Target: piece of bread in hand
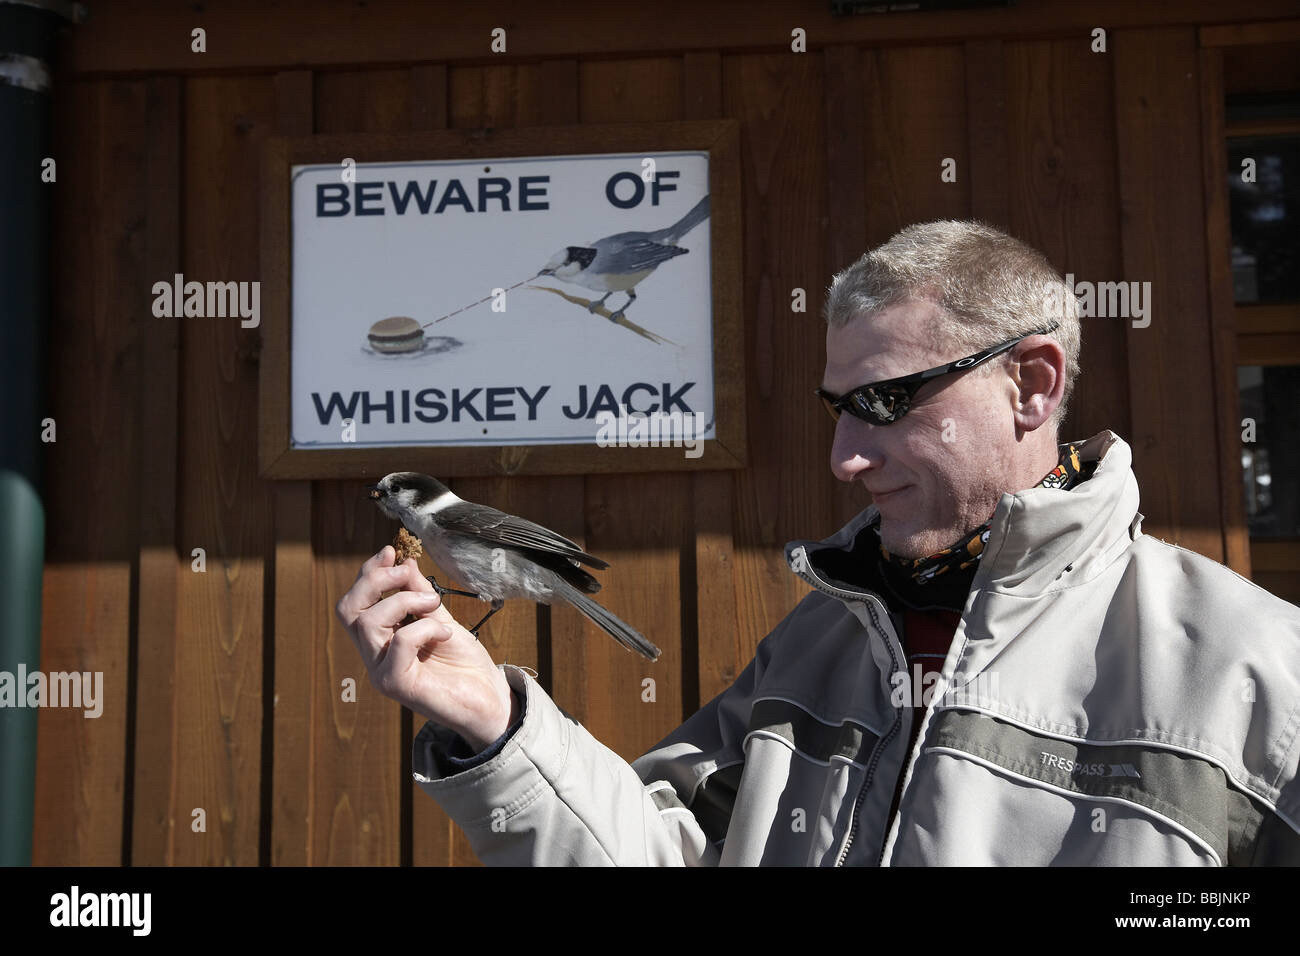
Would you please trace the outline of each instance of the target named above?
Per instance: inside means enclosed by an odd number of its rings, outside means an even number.
[[[423,555],[422,541],[403,527],[398,530],[392,543],[396,553],[395,565],[399,565],[405,562],[408,558],[413,557],[417,559]]]
[[[412,556],[418,560],[423,554],[422,541],[403,527],[398,530],[392,542],[396,555],[394,566],[399,566]],[[418,619],[409,613],[398,626],[404,626],[413,622]],[[397,589],[381,594],[381,596],[387,598],[390,594],[397,593]]]

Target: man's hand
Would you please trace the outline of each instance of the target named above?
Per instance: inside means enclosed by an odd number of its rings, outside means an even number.
[[[395,567],[395,550],[389,545],[363,564],[357,580],[336,606],[336,615],[357,646],[373,684],[380,692],[430,720],[454,730],[478,751],[505,732],[517,716],[518,704],[504,676],[480,642],[451,616],[413,558]],[[382,593],[395,588],[402,590],[381,600]],[[417,618],[411,624],[400,624],[410,614]]]

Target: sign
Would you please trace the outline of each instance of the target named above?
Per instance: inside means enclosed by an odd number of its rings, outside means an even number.
[[[707,429],[696,438],[714,437],[707,155],[698,152],[494,159],[486,161],[302,166],[293,171],[293,447],[594,443],[608,416],[678,412]]]
[[[448,158],[435,148],[419,158],[368,157],[361,142],[320,162],[340,136],[271,141],[265,171],[288,181],[269,188],[267,243],[287,231],[289,249],[262,249],[270,269],[287,260],[288,335],[275,323],[267,335],[286,347],[268,349],[263,406],[288,440],[263,440],[263,459],[323,461],[387,450],[392,470],[416,470],[409,451],[443,452],[427,470],[441,475],[522,471],[641,470],[715,452],[711,467],[736,467],[718,412],[738,395],[738,359],[733,345],[720,379],[719,330],[735,342],[739,294],[720,317],[716,304],[719,282],[738,279],[731,255],[717,264],[717,146],[552,152],[543,148],[544,130],[510,131],[494,155],[486,141],[471,141],[468,157]],[[738,189],[722,186],[722,214],[734,229]],[[267,468],[268,473],[323,476],[346,469]],[[599,127],[576,127],[567,132],[600,142]],[[676,447],[675,456],[625,453]],[[413,134],[446,142],[466,134]],[[286,382],[268,370],[283,363]],[[726,124],[668,124],[713,129]],[[357,473],[371,473],[372,453]],[[273,398],[287,392],[286,408]]]

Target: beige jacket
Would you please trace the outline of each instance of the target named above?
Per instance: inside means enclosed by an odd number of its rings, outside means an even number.
[[[1142,534],[1129,446],[1108,431],[1082,445],[1082,457],[1100,462],[1092,478],[1070,491],[1038,488],[1003,496],[961,619],[936,685],[914,748],[908,749],[913,688],[894,620],[867,580],[843,580],[843,569],[872,565],[852,558],[858,535],[876,516],[869,508],[828,540],[787,545],[791,567],[815,589],[760,644],[754,659],[734,684],[630,766],[562,713],[536,682],[518,668],[506,667],[508,680],[525,698],[525,720],[499,753],[480,766],[449,775],[443,758],[455,735],[429,722],[414,744],[414,778],[462,827],[485,864],[786,865],[1231,865],[1300,863],[1300,611],[1211,560]],[[888,815],[898,775],[905,778],[897,814]]]

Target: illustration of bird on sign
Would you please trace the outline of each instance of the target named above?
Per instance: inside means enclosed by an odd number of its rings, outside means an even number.
[[[542,269],[539,275],[547,275],[605,294],[599,299],[584,303],[591,314],[599,312],[614,322],[624,318],[626,310],[636,299],[635,287],[664,263],[690,251],[677,245],[692,229],[709,216],[709,196],[705,195],[678,223],[653,232],[632,231],[615,234],[580,246],[567,246],[555,253]],[[613,313],[604,310],[604,302],[616,292],[626,293],[628,299]],[[566,296],[571,301],[582,301]]]

